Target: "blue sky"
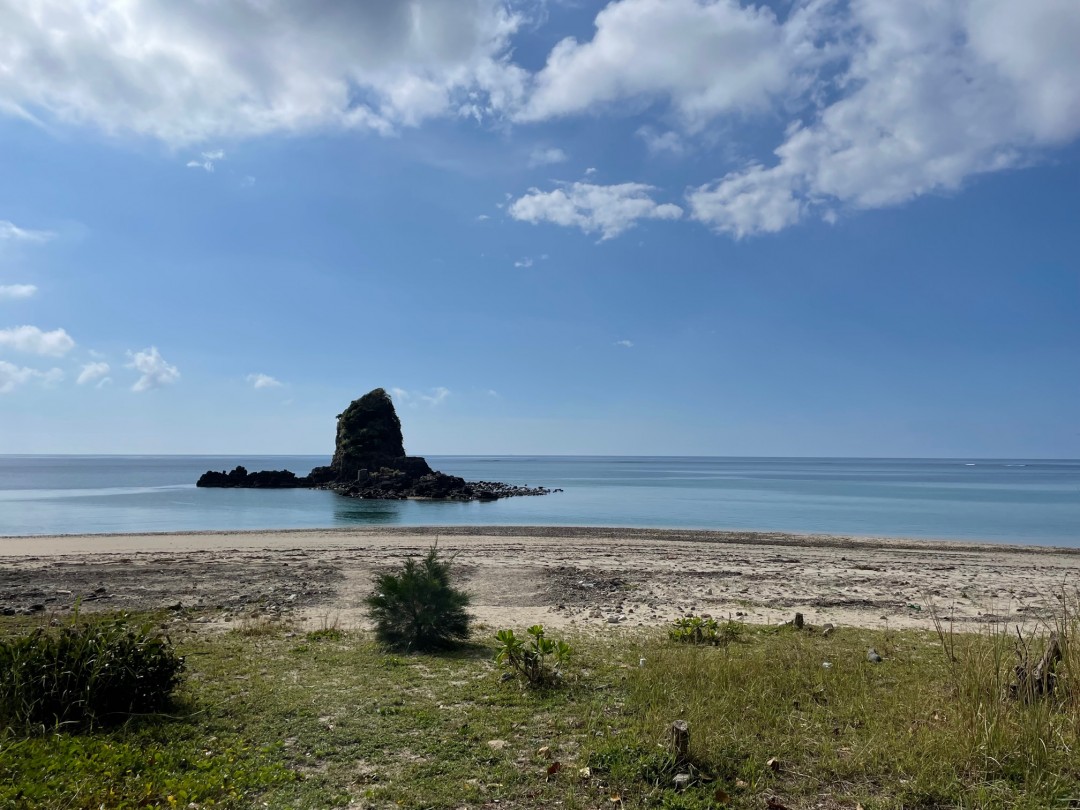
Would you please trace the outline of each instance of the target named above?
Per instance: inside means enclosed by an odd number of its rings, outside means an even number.
[[[378,385],[394,391],[411,453],[485,453],[1080,457],[1080,6],[1071,0],[913,2],[805,0],[758,5],[727,0],[621,0],[599,3],[420,0],[397,3],[0,0],[0,453],[323,453],[332,451],[333,418],[350,400]]]

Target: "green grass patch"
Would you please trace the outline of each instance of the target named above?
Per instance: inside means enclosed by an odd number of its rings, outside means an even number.
[[[223,633],[175,633],[189,671],[174,714],[78,735],[3,736],[0,740],[0,808],[168,807],[371,808],[456,808],[466,806],[596,808],[764,808],[770,796],[788,808],[1038,808],[1065,807],[1080,794],[1080,709],[1074,701],[1075,652],[1068,646],[1054,698],[1034,702],[1005,698],[1015,659],[1015,635],[954,636],[948,652],[934,633],[839,630],[827,637],[806,630],[742,628],[726,646],[673,643],[665,632],[601,631],[568,635],[576,653],[557,690],[531,690],[516,680],[504,681],[493,660],[495,639],[483,637],[448,655],[388,655],[368,634],[340,630],[302,634],[285,626]],[[671,722],[686,719],[691,733],[689,761],[677,762],[665,746]],[[691,776],[685,790],[677,791],[672,781],[680,772]],[[882,653],[883,663],[867,661],[868,646]]]

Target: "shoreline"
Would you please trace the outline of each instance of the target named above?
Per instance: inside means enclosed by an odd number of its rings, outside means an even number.
[[[345,626],[366,626],[363,604],[375,574],[427,549],[437,537],[439,548],[452,555],[463,584],[473,596],[472,613],[481,625],[523,627],[538,623],[558,627],[659,627],[688,612],[769,625],[788,620],[798,611],[812,624],[932,629],[935,613],[945,622],[969,630],[1004,621],[1028,625],[1053,619],[1063,599],[1076,595],[1080,549],[811,534],[571,527],[427,527],[355,527],[347,529],[0,537],[0,612],[69,614],[76,604],[81,611],[155,609],[180,605],[201,612],[207,622],[226,626],[253,614],[276,616],[314,625],[331,619]]]
[[[859,547],[922,550],[937,547],[957,551],[998,551],[1004,553],[1032,552],[1080,556],[1080,546],[1015,543],[973,539],[928,538],[901,536],[865,535],[759,530],[602,526],[486,524],[482,525],[363,525],[328,527],[175,530],[129,532],[67,533],[36,535],[0,535],[0,558],[35,553],[53,554],[78,553],[83,550],[68,547],[72,541],[106,544],[114,542],[129,548],[128,543],[136,539],[152,541],[139,547],[146,550],[158,548],[157,541],[185,538],[235,538],[239,547],[250,547],[249,539],[267,539],[306,535],[358,537],[378,536],[469,537],[528,537],[540,539],[549,537],[618,538],[665,540],[670,542],[743,543],[754,545],[787,545],[842,548]],[[52,549],[27,551],[25,544],[49,543]],[[105,548],[95,548],[93,553],[105,553]],[[206,545],[197,545],[192,550],[204,549]]]

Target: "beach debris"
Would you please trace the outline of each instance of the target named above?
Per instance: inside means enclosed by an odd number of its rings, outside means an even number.
[[[591,778],[591,768],[587,766],[580,768],[579,773],[580,779],[587,780]]]
[[[625,615],[621,614],[617,615],[609,616],[607,620],[608,624],[617,624],[625,621]]]
[[[690,730],[688,722],[684,720],[675,720],[670,727],[670,748],[676,762],[682,762],[688,760],[690,740]]]
[[[554,761],[547,769],[547,776],[552,777],[556,775],[561,771],[563,766],[560,761]]]
[[[883,660],[882,656],[873,648],[869,648],[867,652],[867,660],[871,663],[881,663]]]
[[[677,773],[673,779],[673,784],[676,790],[679,791],[685,790],[691,783],[691,775],[686,773]]]
[[[639,668],[644,668],[646,661],[645,657],[640,657],[639,660],[638,664]]]
[[[551,758],[550,746],[541,746],[537,751],[537,756],[547,759]]]
[[[833,665],[832,664],[832,663],[827,661],[822,663],[822,667],[825,669],[831,669]]]
[[[781,764],[778,758],[774,757],[770,757],[766,762],[766,767],[770,770],[775,773],[779,772],[781,769]]]
[[[1021,662],[1015,667],[1016,682],[1009,686],[1009,693],[1012,698],[1022,698],[1026,700],[1046,696],[1052,693],[1056,685],[1057,677],[1055,670],[1063,655],[1057,632],[1050,632],[1046,646],[1037,664],[1031,668],[1027,646],[1021,637],[1017,647],[1017,655]]]
[[[835,626],[831,623],[827,623],[822,626],[821,632],[823,637],[829,637],[835,630]]]

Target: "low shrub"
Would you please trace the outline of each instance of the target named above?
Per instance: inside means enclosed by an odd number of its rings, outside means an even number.
[[[544,628],[538,624],[527,629],[528,638],[523,639],[515,635],[511,629],[499,630],[496,636],[499,645],[495,656],[496,663],[526,681],[530,686],[537,687],[554,685],[561,678],[562,668],[569,660],[573,649],[565,641],[546,638]]]
[[[86,727],[118,723],[133,714],[155,712],[167,706],[181,678],[185,660],[174,652],[170,640],[148,624],[133,625],[124,614],[113,618],[81,621],[76,617],[61,628],[41,628],[7,639],[0,639],[0,722],[12,727]]]
[[[738,622],[727,621],[722,624],[711,618],[706,618],[698,616],[687,616],[676,620],[669,632],[670,639],[681,643],[700,644],[710,644],[716,646],[725,646],[740,637],[743,628]]]
[[[453,648],[467,639],[469,634],[469,617],[466,610],[470,600],[469,595],[451,585],[451,560],[441,559],[433,546],[422,560],[407,559],[400,573],[387,573],[377,576],[374,592],[365,600],[378,640],[392,649],[428,651]]]

